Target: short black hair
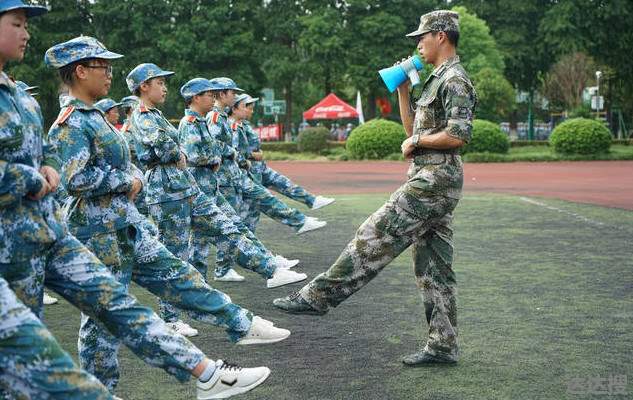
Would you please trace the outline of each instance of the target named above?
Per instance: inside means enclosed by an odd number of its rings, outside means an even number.
[[[85,59],[81,60],[68,64],[58,69],[60,78],[65,85],[69,86],[73,84],[75,71],[79,65],[84,66],[88,66],[90,61],[94,59]]]
[[[185,105],[188,109],[192,103],[193,99],[193,95],[192,97],[186,98],[185,97],[184,103],[185,101]]]
[[[456,48],[457,48],[459,40],[459,35],[460,35],[458,31],[442,31],[446,34],[448,42],[450,43]],[[432,34],[434,36],[440,31],[433,31]]]
[[[138,86],[133,92],[133,96],[134,95],[138,97],[142,96],[141,95],[140,86],[139,84],[139,88]]]

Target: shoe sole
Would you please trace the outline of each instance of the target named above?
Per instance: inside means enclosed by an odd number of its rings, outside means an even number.
[[[224,399],[229,398],[233,396],[249,392],[250,391],[258,386],[264,382],[270,375],[271,371],[267,368],[266,374],[261,378],[252,384],[248,386],[239,388],[230,389],[219,394],[214,396],[206,397],[198,397],[198,400],[205,400]]]
[[[278,283],[273,286],[267,283],[267,288],[270,289],[279,287],[303,281],[307,279],[307,275],[304,277],[299,279],[286,282]]]
[[[232,279],[214,278],[214,281],[225,282],[242,282],[246,280],[244,279]]]
[[[320,221],[323,222],[323,225],[321,225],[311,228],[307,230],[299,230],[297,233],[297,235],[301,235],[312,231],[320,229],[326,226],[327,224],[328,223],[324,221]]]
[[[245,339],[237,342],[236,344],[239,345],[248,345],[267,344],[271,344],[279,342],[284,340],[288,338],[291,334],[291,332],[289,332],[286,336],[282,337],[266,339],[258,339],[254,338],[250,339]]]
[[[327,206],[330,205],[336,201],[335,199],[331,200],[331,201],[321,205],[317,207],[312,207],[311,210],[317,210]]]
[[[324,316],[327,312],[324,312],[316,310],[296,311],[289,310],[278,306],[273,303],[273,305],[276,309],[284,312],[289,314],[302,315]]]

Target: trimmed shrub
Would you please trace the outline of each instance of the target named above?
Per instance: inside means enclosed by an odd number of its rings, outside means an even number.
[[[567,120],[556,127],[553,131],[549,139],[551,145],[557,153],[566,154],[595,154],[608,152],[612,141],[611,133],[600,121],[582,118],[576,118]]]
[[[499,125],[490,121],[475,119],[473,122],[472,133],[472,137],[470,142],[462,148],[462,154],[469,153],[486,153],[484,152],[493,153],[504,154],[508,152],[510,146],[510,142],[506,134],[501,130]]]
[[[313,128],[308,128],[301,132],[298,137],[297,143],[299,152],[303,152],[320,153],[324,150],[328,149],[329,132],[326,128],[320,127],[315,127]]]
[[[352,159],[383,159],[391,154],[400,152],[400,147],[402,143],[406,138],[404,128],[398,123],[382,119],[374,119],[353,129],[346,143],[346,147]]]

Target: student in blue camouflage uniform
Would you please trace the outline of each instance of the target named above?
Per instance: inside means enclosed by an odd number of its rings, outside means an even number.
[[[398,189],[387,202],[361,225],[355,236],[332,266],[296,293],[274,301],[275,306],[287,312],[322,315],[342,302],[369,282],[387,265],[409,247],[413,247],[414,274],[423,299],[426,320],[429,325],[428,338],[419,352],[402,357],[403,364],[410,366],[456,363],[459,357],[456,300],[456,279],[453,269],[452,214],[462,194],[463,178],[463,164],[458,150],[471,139],[473,113],[477,100],[475,90],[456,53],[459,36],[458,13],[441,10],[422,15],[418,29],[408,35],[416,40],[418,50],[427,63],[435,67],[424,84],[420,98],[413,109],[410,99],[408,79],[398,88],[401,118],[408,137],[401,146],[404,157],[411,162],[407,182]]]
[[[250,269],[268,278],[268,287],[275,287],[306,279],[306,275],[277,268],[274,258],[264,249],[254,245],[246,238],[199,188],[193,176],[186,168],[186,156],[177,131],[155,106],[163,103],[167,92],[164,78],[174,73],[162,70],[154,64],[141,64],[129,73],[127,80],[129,89],[141,97],[140,105],[133,112],[131,125],[136,133],[137,155],[140,163],[145,166],[148,183],[146,202],[149,206],[149,213],[158,225],[162,241],[170,251],[183,260],[192,260],[192,264],[205,276],[210,259],[208,255],[211,245],[215,243],[220,252]],[[179,320],[176,310],[165,302],[161,302],[161,316],[167,321],[186,329],[185,323]]]
[[[95,108],[96,108],[103,112],[107,120],[111,125],[115,126],[118,124],[120,116],[119,111],[119,107],[123,103],[118,103],[111,99],[107,98],[99,101],[94,104]]]
[[[219,142],[222,162],[216,176],[220,190],[226,199],[238,215],[240,215],[243,198],[255,203],[260,211],[279,222],[292,227],[300,234],[324,227],[327,223],[312,217],[307,217],[297,210],[290,208],[274,196],[266,189],[252,180],[238,165],[238,153],[236,149],[238,145],[238,137],[232,133],[225,108],[229,108],[234,104],[236,91],[241,91],[230,78],[215,78],[211,80],[215,97],[215,104],[212,110],[207,114],[206,118],[210,134]],[[218,259],[215,273],[216,277],[221,278],[231,271],[230,266]]]
[[[267,166],[264,160],[259,137],[253,130],[249,122],[254,110],[254,104],[258,99],[245,94],[241,94],[236,97],[235,103],[232,108],[231,116],[234,121],[231,128],[238,137],[238,148],[239,155],[238,164],[247,171],[251,178],[257,183],[273,189],[291,199],[304,203],[313,210],[321,208],[334,202],[336,199],[319,196],[314,196],[300,186],[293,183],[290,179]],[[240,215],[251,231],[255,232],[256,227],[259,220],[260,212],[254,202],[244,199]]]
[[[187,108],[178,128],[179,139],[186,152],[190,173],[195,179],[204,195],[213,202],[216,217],[226,233],[213,237],[213,243],[218,247],[218,258],[231,264],[235,263],[249,269],[258,270],[252,267],[253,261],[258,261],[251,256],[258,253],[265,254],[266,258],[273,261],[276,266],[273,276],[267,282],[267,287],[272,288],[306,279],[307,275],[284,271],[298,264],[298,260],[289,260],[279,255],[275,256],[251,233],[219,191],[215,174],[221,161],[220,151],[221,145],[210,135],[204,116],[211,108],[213,104],[212,85],[209,80],[202,78],[194,78],[181,87],[181,94],[185,100]],[[210,260],[210,244],[201,229],[194,229],[192,263],[206,272],[206,267]]]
[[[5,280],[0,277],[0,339],[0,398],[4,399],[19,398],[73,400],[101,400],[112,399],[111,394],[95,377],[77,367],[69,354],[64,351],[52,335],[31,310],[19,301]]]
[[[93,105],[95,99],[107,95],[111,78],[110,60],[123,56],[110,52],[94,38],[80,37],[52,47],[46,53],[45,64],[59,69],[60,76],[69,89],[69,95],[64,98],[61,113],[49,132],[49,140],[58,147],[61,160],[62,182],[74,205],[68,217],[71,230],[112,272],[123,285],[121,289],[124,295],[131,280],[185,310],[198,321],[225,327],[230,339],[241,344],[269,343],[285,339],[291,332],[276,328],[269,322],[232,303],[227,295],[209,287],[202,276],[190,265],[174,256],[158,241],[156,227],[138,212],[132,201],[143,189],[143,175],[132,165],[127,142]],[[79,340],[79,354],[81,365],[96,376],[111,389],[115,386],[119,377],[117,355],[119,340],[109,334],[95,321],[94,316],[83,314]],[[191,359],[186,360],[192,367],[200,363],[201,353],[179,335],[172,336],[173,331],[165,329],[164,322],[154,317],[159,324],[154,332],[162,336],[170,335],[164,342],[169,344],[173,337],[186,344],[172,348],[180,358],[190,346]],[[160,356],[151,362],[163,362]],[[176,374],[183,372],[172,368]]]
[[[53,196],[59,183],[58,171],[60,163],[54,148],[43,139],[41,112],[37,103],[21,89],[17,88],[2,70],[6,62],[23,58],[29,36],[26,27],[27,17],[45,13],[45,8],[25,5],[20,1],[0,2],[0,195],[0,274],[20,300],[36,314],[41,316],[41,301],[44,282],[71,303],[90,315],[99,319],[103,326],[149,364],[161,367],[182,381],[193,375],[199,378],[198,385],[199,396],[205,398],[229,390],[254,388],[253,378],[259,376],[258,385],[269,374],[267,369],[243,369],[238,373],[236,385],[231,389],[224,387],[220,378],[236,379],[236,369],[227,367],[222,361],[213,362],[183,337],[168,329],[151,309],[141,306],[112,275],[102,263],[68,232],[59,207]],[[78,391],[93,399],[94,390],[89,387],[82,388],[79,376],[68,382],[54,380],[55,365],[30,363],[33,358],[43,360],[36,354],[42,349],[38,346],[18,347],[20,343],[7,343],[3,353],[19,352],[26,363],[23,369],[10,371],[7,390],[20,392],[23,388],[10,374],[18,372],[34,385],[44,385],[28,393],[29,398],[51,398],[46,390]],[[33,326],[11,326],[12,318],[1,317],[0,329],[8,329],[14,337],[33,338]],[[45,382],[36,381],[42,373],[46,374]],[[20,311],[16,308],[8,311],[15,317]],[[10,364],[8,360],[0,363],[3,367]],[[99,46],[99,54],[107,56]]]

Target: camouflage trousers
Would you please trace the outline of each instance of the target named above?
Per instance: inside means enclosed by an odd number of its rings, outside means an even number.
[[[302,203],[311,208],[313,205],[316,197],[300,186],[293,182],[287,177],[267,166],[265,162],[254,162],[250,172],[251,178],[257,183],[262,185],[266,188],[274,190],[283,195],[291,199]],[[260,213],[255,202],[245,200],[239,214],[249,229],[254,232],[259,221]]]
[[[218,258],[230,265],[234,263],[268,278],[272,277],[275,269],[275,265],[271,255],[259,241],[251,241],[252,235],[247,235],[233,223],[231,216],[227,216],[213,200],[204,193],[200,193],[185,199],[151,205],[149,209],[153,219],[157,222],[160,234],[160,239],[167,249],[182,260],[188,261],[206,278],[209,265],[214,262],[211,256],[212,252],[211,248],[214,244],[217,249]],[[165,301],[159,300],[160,315],[168,322],[173,322],[179,319],[177,308]]]
[[[236,341],[250,329],[252,314],[233,303],[227,295],[210,287],[200,273],[189,264],[176,257],[158,240],[156,227],[145,220],[115,232],[93,236],[86,241],[86,246],[107,266],[126,290],[132,280],[152,293],[185,311],[193,319],[225,328],[231,341]],[[82,315],[79,337],[79,351],[80,365],[101,380],[107,387],[112,388],[117,384],[119,377],[117,354],[120,341],[104,330],[91,315]],[[182,352],[178,347],[172,345],[172,350]]]
[[[150,308],[140,305],[134,297],[128,294],[126,286],[119,282],[102,262],[72,235],[67,235],[51,245],[41,247],[31,258],[10,264],[0,264],[0,275],[4,277],[20,300],[37,315],[41,315],[43,291],[43,285],[37,283],[45,276],[45,285],[82,311],[84,324],[89,320],[95,332],[99,331],[100,336],[86,337],[86,331],[80,332],[80,359],[82,367],[91,366],[91,372],[109,389],[113,388],[118,377],[115,352],[86,352],[86,340],[96,346],[113,342],[117,338],[148,364],[162,368],[183,382],[190,377],[190,371],[205,358],[204,354],[186,339],[169,328]],[[103,254],[104,246],[101,255],[105,261],[111,262],[117,255]],[[107,365],[106,372],[95,367],[103,364]],[[156,271],[149,267],[145,273],[151,275]],[[157,280],[153,277],[147,280]],[[100,325],[98,329],[96,319]]]
[[[409,176],[409,180],[392,195],[389,200],[361,225],[353,239],[330,268],[301,289],[300,294],[315,308],[325,310],[338,305],[369,282],[388,264],[410,246],[413,246],[413,260],[416,282],[422,296],[429,330],[425,350],[433,354],[442,354],[456,359],[458,355],[456,308],[456,279],[452,268],[453,250],[452,242],[453,232],[451,227],[452,213],[459,200],[425,192],[419,182],[426,178],[414,167]]]
[[[68,353],[63,350],[49,331],[33,313],[29,308],[19,301],[5,280],[0,277],[0,399],[47,399],[70,400],[107,400],[112,398],[107,389],[93,376],[77,367]]]

